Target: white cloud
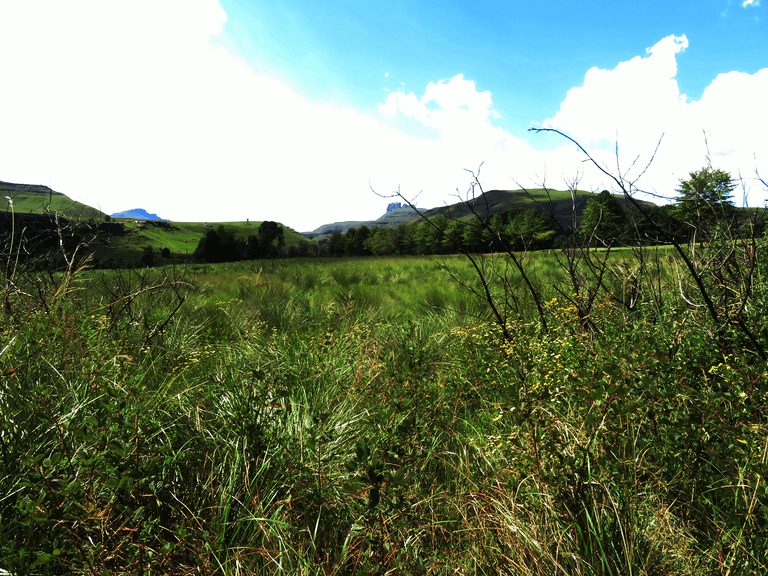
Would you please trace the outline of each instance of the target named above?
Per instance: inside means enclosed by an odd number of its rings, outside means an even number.
[[[617,140],[625,166],[639,155],[641,159],[637,166],[646,164],[659,138],[663,135],[662,144],[651,168],[644,177],[645,188],[672,195],[678,180],[706,164],[707,146],[714,166],[748,177],[768,159],[768,143],[764,136],[768,128],[768,119],[762,110],[768,94],[768,68],[751,75],[735,72],[718,76],[704,92],[701,100],[689,102],[684,94],[680,94],[675,78],[677,71],[676,54],[688,46],[687,38],[669,36],[648,50],[648,56],[620,63],[614,70],[590,69],[582,86],[571,90],[555,116],[545,121],[544,126],[561,129],[586,146],[596,148]],[[749,203],[761,204],[764,193],[756,190]],[[615,166],[615,158],[610,158],[612,151],[600,155],[608,166]]]
[[[547,173],[550,186],[559,187],[582,166],[573,148],[557,140],[554,150],[543,152],[503,129],[490,94],[461,76],[428,84],[422,95],[391,90],[376,116],[313,103],[270,76],[259,73],[210,40],[222,31],[227,16],[215,0],[132,0],[121,3],[98,0],[23,0],[0,3],[0,180],[44,184],[110,212],[139,206],[173,220],[278,220],[303,231],[334,220],[379,217],[385,205],[367,186],[387,194],[400,186],[411,197],[423,189],[419,206],[443,204],[457,187],[464,193],[469,177],[464,168],[475,169],[483,162],[483,183],[496,188],[538,184]],[[570,91],[557,114],[543,124],[564,129],[587,145],[615,140],[617,129],[623,149],[647,153],[662,131],[668,132],[659,158],[674,157],[653,182],[669,182],[704,164],[703,128],[708,131],[713,160],[721,167],[753,169],[752,152],[764,163],[768,152],[759,138],[768,128],[759,107],[768,94],[768,69],[753,75],[733,73],[717,77],[698,102],[688,102],[675,83],[677,53],[688,45],[685,37],[668,37],[656,44],[646,55],[620,64],[613,70],[589,70],[583,86]],[[600,180],[584,181],[585,186],[601,187]],[[536,136],[530,140],[537,147],[546,137]]]
[[[742,7],[744,8],[751,7],[749,6],[755,7],[760,6],[760,0],[746,0],[742,3]]]
[[[420,143],[417,164],[409,167],[405,164],[393,167],[393,173],[402,175],[400,181],[408,184],[411,189],[425,190],[421,205],[438,205],[447,200],[446,192],[458,189],[464,194],[463,183],[468,182],[468,175],[465,169],[476,170],[482,164],[483,180],[496,187],[514,187],[514,177],[528,185],[537,177],[534,164],[540,175],[544,173],[544,156],[535,150],[525,141],[515,137],[494,123],[500,120],[500,115],[493,107],[490,91],[477,92],[475,83],[459,74],[448,81],[430,82],[420,97],[411,92],[392,92],[378,109],[381,113],[388,116],[409,118],[432,131],[433,137]]]
[[[335,218],[379,217],[384,203],[368,190],[368,181],[386,166],[414,164],[419,140],[408,138],[365,115],[310,103],[285,85],[265,75],[257,75],[245,63],[209,42],[221,29],[227,17],[215,0],[186,0],[107,2],[99,0],[71,2],[29,0],[0,4],[0,74],[4,84],[0,98],[0,180],[49,184],[55,189],[111,212],[138,206],[175,220],[275,219],[300,229],[312,228]]]
[[[429,85],[420,103],[413,95],[391,94],[384,108],[402,109],[439,134],[440,138],[409,136],[385,119],[312,103],[272,77],[257,74],[242,61],[209,41],[220,31],[227,17],[215,0],[185,0],[110,2],[96,0],[62,3],[55,0],[0,3],[0,74],[5,85],[0,94],[0,179],[18,182],[52,184],[53,188],[110,212],[139,206],[174,220],[276,219],[304,231],[333,220],[379,217],[385,204],[369,191],[369,182],[381,193],[389,193],[402,183],[404,192],[414,195],[423,189],[420,206],[440,204],[469,178],[462,168],[476,168],[484,159],[488,168],[503,150],[530,150],[490,122],[495,117],[489,92],[476,92],[474,83],[460,77]],[[494,182],[511,185],[511,166],[507,164]]]
[[[465,80],[460,73],[448,82],[442,81],[429,83],[423,96],[419,99],[411,92],[407,94],[400,92],[390,94],[385,103],[378,106],[382,113],[393,115],[399,112],[408,117],[413,117],[425,126],[436,129],[447,138],[462,138],[485,137],[498,131],[488,122],[489,118],[497,119],[499,115],[492,107],[491,92],[477,92],[473,81]]]
[[[569,91],[557,114],[544,122],[544,127],[555,127],[571,133],[578,139],[587,142],[597,142],[603,139],[614,140],[618,129],[620,135],[631,136],[634,141],[641,137],[644,145],[658,138],[670,121],[685,104],[686,96],[680,94],[675,78],[677,71],[676,54],[688,47],[687,37],[669,36],[647,50],[647,57],[643,58],[639,56],[620,64],[613,70],[590,69],[586,74],[584,84]]]

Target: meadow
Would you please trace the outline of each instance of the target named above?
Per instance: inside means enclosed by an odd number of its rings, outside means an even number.
[[[5,270],[0,365],[0,568],[14,574],[480,574],[583,575],[758,574],[768,568],[768,449],[766,331],[762,316],[768,293],[768,261],[763,247],[738,253],[753,257],[747,294],[734,279],[726,289],[703,248],[691,255],[716,313],[714,317],[674,250],[556,250],[517,255],[530,285],[505,255],[477,256],[483,277],[461,256],[257,261],[133,270],[92,270],[71,266],[64,274],[30,276],[23,290],[10,260]],[[484,288],[502,315],[490,313]]]

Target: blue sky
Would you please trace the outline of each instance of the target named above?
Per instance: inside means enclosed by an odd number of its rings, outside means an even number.
[[[0,0],[0,76],[12,90],[0,90],[0,180],[45,184],[110,212],[138,206],[175,220],[216,221],[274,219],[302,231],[336,220],[377,218],[388,203],[369,190],[387,194],[398,188],[426,207],[453,201],[453,193],[466,191],[467,169],[481,169],[485,189],[546,185],[560,189],[577,180],[580,188],[598,190],[611,185],[599,172],[587,168],[573,146],[563,139],[526,131],[531,125],[557,128],[575,138],[608,167],[618,167],[640,190],[671,197],[679,180],[708,162],[742,176],[749,205],[762,205],[767,195],[754,174],[768,175],[768,43],[766,6],[759,0],[596,2],[412,2],[199,0]],[[661,144],[649,170],[642,172],[662,135]]]
[[[429,82],[461,75],[476,82],[478,90],[492,90],[495,108],[502,112],[510,125],[525,131],[529,123],[553,115],[569,89],[581,84],[589,67],[608,69],[634,57],[667,35],[686,35],[691,45],[682,56],[677,79],[681,92],[696,100],[718,74],[733,71],[754,73],[768,65],[768,32],[761,21],[764,11],[759,5],[748,9],[729,1],[577,2],[568,1],[532,2],[433,2],[415,1],[379,2],[334,1],[318,3],[288,0],[267,7],[255,1],[222,1],[230,21],[225,25],[223,37],[248,60],[281,71],[290,83],[315,96],[375,109],[383,89],[400,90],[402,81],[411,90],[422,90]]]

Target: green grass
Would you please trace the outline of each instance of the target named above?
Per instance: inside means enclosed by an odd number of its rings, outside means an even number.
[[[592,296],[595,279],[581,260],[575,284],[563,268],[563,252],[528,254],[522,259],[543,299],[550,329],[546,334],[518,273],[490,277],[492,292],[501,298],[506,286],[517,298],[509,307],[510,341],[503,341],[485,306],[447,276],[444,267],[470,287],[480,288],[466,260],[455,257],[259,261],[195,266],[182,270],[80,271],[69,292],[56,291],[61,278],[43,296],[5,284],[0,350],[0,567],[15,574],[103,573],[240,574],[478,574],[583,575],[752,574],[765,572],[768,565],[766,484],[768,367],[732,334],[716,338],[706,312],[684,301],[695,297],[670,252],[659,254],[660,267],[641,266],[632,251],[615,251],[608,258],[614,272]],[[759,276],[750,307],[764,310],[765,279]],[[634,281],[644,287],[634,308],[626,304]],[[482,264],[506,271],[504,256],[490,256]],[[590,297],[589,324],[578,314]],[[661,301],[647,287],[661,284]],[[6,273],[18,281],[23,275],[9,266]],[[593,265],[606,252],[592,251]]]

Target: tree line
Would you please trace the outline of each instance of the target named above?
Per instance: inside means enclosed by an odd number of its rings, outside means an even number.
[[[498,236],[478,223],[455,219],[442,214],[425,221],[400,224],[394,227],[376,227],[372,229],[365,225],[358,228],[350,228],[343,233],[337,231],[332,233],[325,247],[329,256],[364,256],[369,255],[382,256],[405,255],[449,254],[457,252],[460,245],[472,251],[481,252],[496,251],[500,240]],[[493,230],[501,231],[502,239],[520,249],[534,249],[551,247],[556,235],[553,217],[538,209],[517,208],[491,215],[489,221]]]
[[[743,223],[733,201],[733,194],[736,184],[728,172],[709,167],[689,173],[689,179],[681,180],[674,203],[662,206],[646,204],[642,215],[635,206],[620,202],[618,197],[605,190],[591,197],[587,202],[580,218],[566,226],[540,208],[516,208],[493,214],[485,218],[457,218],[443,214],[396,226],[352,227],[343,232],[335,231],[326,239],[317,244],[304,241],[286,248],[283,227],[274,222],[263,222],[256,235],[239,238],[223,226],[209,230],[199,243],[194,253],[195,258],[212,263],[248,259],[324,256],[338,257],[427,255],[447,255],[465,250],[473,253],[504,251],[508,248],[517,251],[559,248],[575,242],[596,246],[635,245],[639,242],[667,243],[671,241],[688,242],[718,226],[732,231]],[[765,223],[761,220],[756,223],[762,227]]]
[[[227,262],[252,259],[275,258],[282,255],[285,245],[284,231],[281,225],[271,221],[265,221],[259,227],[256,235],[250,235],[246,238],[239,238],[230,230],[221,225],[208,231],[200,240],[194,252],[195,258],[204,260],[209,263]]]
[[[732,231],[741,224],[738,211],[734,205],[732,193],[736,185],[729,173],[711,167],[689,173],[689,178],[681,181],[674,203],[663,206],[649,205],[645,210],[645,215],[639,215],[634,207],[628,208],[619,203],[616,197],[605,190],[587,202],[577,234],[580,239],[588,241],[594,245],[631,244],[643,239],[665,242],[672,241],[685,242],[696,239],[718,227]]]

